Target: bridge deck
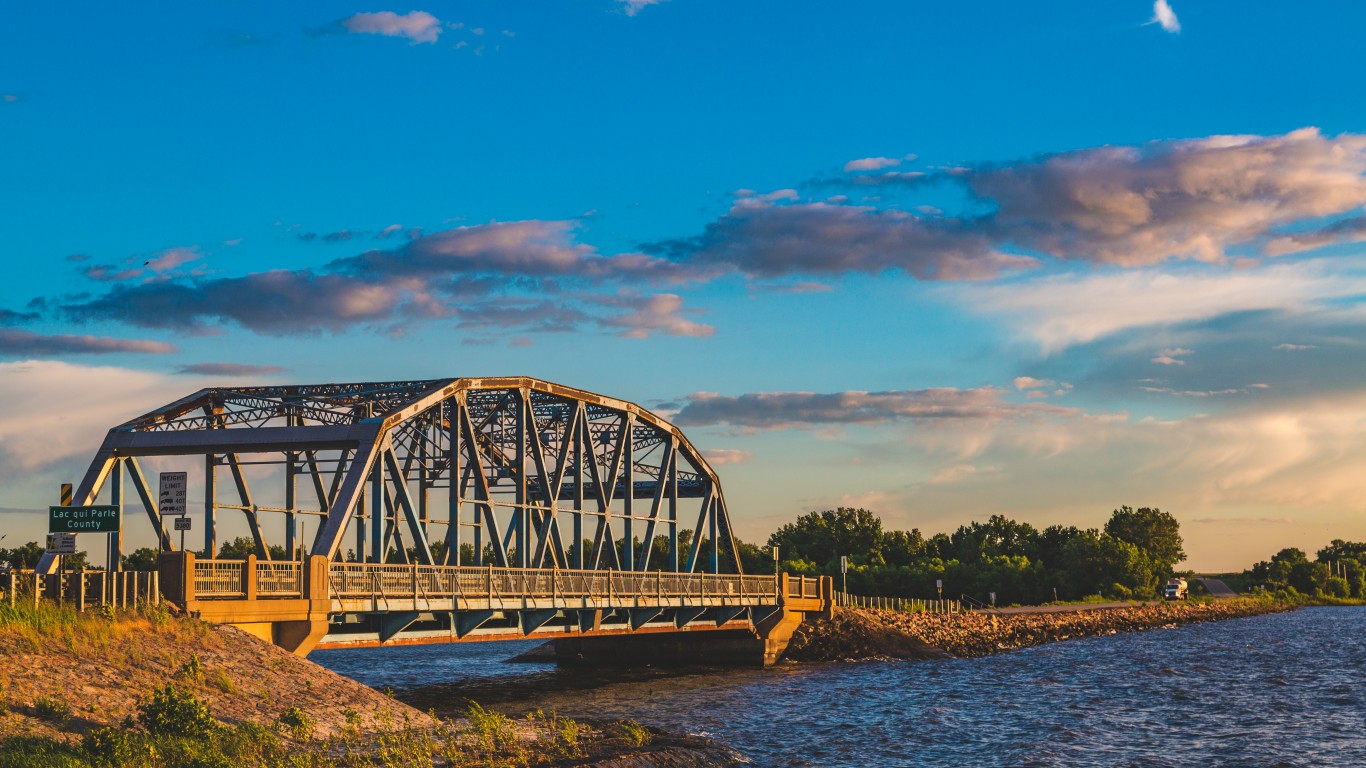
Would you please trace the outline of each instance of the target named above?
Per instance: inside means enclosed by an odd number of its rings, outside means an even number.
[[[171,598],[209,621],[235,624],[275,638],[273,627],[306,622],[320,647],[504,639],[540,636],[631,634],[674,631],[754,629],[777,612],[821,610],[829,601],[822,580],[814,578],[697,573],[543,569],[332,562],[317,556],[308,561],[202,560],[179,554],[167,556],[162,565],[183,568],[181,574],[168,573],[163,583],[182,585],[184,593]]]

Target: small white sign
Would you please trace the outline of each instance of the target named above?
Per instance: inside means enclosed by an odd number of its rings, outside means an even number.
[[[158,509],[163,517],[182,516],[186,515],[187,472],[160,472]]]
[[[936,588],[942,590],[943,586],[943,582],[942,579],[940,580],[936,580]]]
[[[191,518],[184,516],[180,516],[175,519],[174,524],[174,530],[179,531],[186,531],[191,530]]]
[[[47,539],[47,543],[46,552],[50,554],[65,555],[74,555],[76,535],[73,533],[49,533]]]
[[[847,556],[841,556],[841,573],[847,573],[848,567],[848,560]]]

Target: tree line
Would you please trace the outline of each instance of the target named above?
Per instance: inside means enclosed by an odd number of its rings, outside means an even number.
[[[946,598],[965,594],[984,602],[993,591],[1001,604],[1075,600],[1098,594],[1111,598],[1154,597],[1185,556],[1178,520],[1157,508],[1116,508],[1102,529],[1055,525],[1043,529],[999,515],[925,538],[919,530],[885,530],[879,517],[867,509],[845,507],[805,514],[771,534],[766,544],[778,547],[781,569],[792,573],[833,576],[841,584],[841,557],[848,557],[847,590],[856,594],[921,598],[937,596],[936,582],[941,581]],[[742,543],[741,556],[747,572],[773,572],[772,551]]]
[[[1273,555],[1270,560],[1259,562],[1244,572],[1241,586],[1245,588],[1259,586],[1291,600],[1301,597],[1344,599],[1366,599],[1366,543],[1336,539],[1318,551],[1314,561],[1310,561],[1305,552],[1297,548],[1285,548]]]

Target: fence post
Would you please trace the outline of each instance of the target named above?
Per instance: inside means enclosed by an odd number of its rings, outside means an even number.
[[[159,571],[151,571],[149,580],[150,584],[149,589],[151,605],[160,606],[159,577]]]
[[[85,600],[85,583],[86,569],[83,565],[79,570],[77,577],[79,581],[77,601],[78,611],[82,612],[86,609]]]

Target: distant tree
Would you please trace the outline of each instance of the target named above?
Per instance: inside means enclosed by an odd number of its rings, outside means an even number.
[[[768,538],[768,546],[780,546],[780,556],[786,559],[805,559],[824,565],[837,564],[841,556],[848,556],[860,562],[882,561],[881,548],[883,536],[881,519],[867,509],[841,507],[837,509],[803,514],[795,522],[786,524]]]
[[[45,545],[32,541],[11,549],[0,548],[0,563],[9,568],[33,570],[38,565],[46,551]],[[72,555],[63,556],[62,567],[66,569],[72,569],[89,568],[88,553],[84,551],[79,551]]]
[[[926,552],[926,542],[918,528],[910,531],[889,531],[884,534],[881,548],[884,561],[888,566],[897,567],[903,567],[908,566],[924,556]]]
[[[158,554],[156,550],[146,547],[142,547],[123,557],[122,565],[124,569],[129,570],[147,571],[156,570],[158,563]]]
[[[1366,561],[1366,542],[1350,542],[1340,539],[1333,539],[1328,546],[1318,551],[1315,558],[1321,562],[1339,561],[1350,558],[1359,562]]]
[[[45,546],[35,541],[32,541],[11,549],[0,549],[0,557],[12,568],[32,569],[36,567],[45,552]]]
[[[1163,575],[1171,573],[1176,564],[1186,559],[1178,523],[1172,515],[1155,508],[1140,508],[1136,510],[1126,506],[1114,510],[1103,531],[1117,539],[1134,545],[1148,557],[1158,572]]]
[[[255,554],[260,556],[256,549],[253,539],[246,537],[239,537],[223,544],[219,549],[218,559],[244,559],[249,555]],[[287,554],[281,545],[271,545],[268,550],[270,560],[287,560]]]

